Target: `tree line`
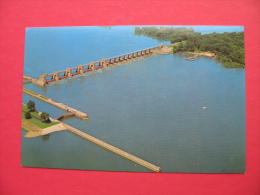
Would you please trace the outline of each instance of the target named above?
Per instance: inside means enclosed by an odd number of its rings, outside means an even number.
[[[193,28],[177,27],[176,28],[172,27],[159,27],[161,28],[153,27],[135,27],[135,35],[144,35],[148,37],[156,39],[160,41],[171,41],[172,43],[177,42],[184,41],[182,40],[187,40],[190,35],[194,33],[194,29]]]
[[[194,28],[177,27],[179,28],[167,27],[159,27],[161,28],[153,27],[135,27],[135,35],[144,35],[148,37],[156,39],[160,41],[170,41],[173,45],[173,52],[211,52],[216,54],[216,58],[224,63],[224,66],[228,68],[245,68],[244,53],[244,32],[232,32],[230,33],[226,32],[222,33],[218,33],[202,34],[198,32],[194,32]]]
[[[36,111],[35,106],[35,102],[31,100],[29,100],[26,105],[28,110],[28,111],[25,112],[24,115],[25,118],[28,119],[32,118],[31,113],[31,112],[35,112]],[[47,123],[51,122],[49,118],[49,114],[45,112],[42,112],[40,116],[42,120],[42,122],[46,122]]]

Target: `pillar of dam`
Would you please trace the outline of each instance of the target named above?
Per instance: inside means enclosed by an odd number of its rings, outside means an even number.
[[[72,77],[72,72],[71,68],[66,68],[66,74],[68,77]]]
[[[84,66],[82,65],[78,65],[78,72],[82,73],[80,74],[84,73]]]
[[[106,59],[101,59],[100,64],[102,65],[100,66],[107,67],[108,67],[108,63]]]
[[[46,73],[42,75],[40,75],[38,80],[43,83],[46,83],[46,79],[47,75]]]
[[[49,82],[51,82],[55,80],[57,81],[64,78],[68,77],[72,77],[74,75],[81,74],[93,70],[91,71],[98,69],[102,67],[107,67],[111,64],[116,64],[116,65],[121,62],[129,60],[138,58],[142,56],[154,53],[157,50],[159,50],[164,47],[164,43],[161,44],[156,46],[141,50],[126,54],[120,55],[116,57],[105,59],[101,59],[100,61],[96,62],[90,62],[89,64],[83,65],[79,65],[76,67],[72,68],[68,68],[67,67],[65,71],[60,71],[58,72],[56,71],[50,74],[46,74],[40,75],[38,80],[34,82],[38,84],[42,86],[43,86]],[[47,76],[48,77],[52,75],[52,78],[47,80]],[[84,70],[84,66],[88,66],[88,69]],[[99,63],[99,67],[96,67],[96,63]],[[60,76],[63,72],[65,76]],[[76,70],[76,72],[73,71]]]
[[[54,73],[53,71],[53,77],[57,82],[59,79],[59,74],[56,70]]]
[[[95,63],[94,62],[90,62],[90,65],[89,66],[91,70],[95,70],[96,68],[95,67]]]

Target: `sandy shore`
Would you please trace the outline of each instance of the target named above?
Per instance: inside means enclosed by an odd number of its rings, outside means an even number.
[[[169,44],[171,45],[162,46],[164,47],[160,50],[155,51],[154,53],[159,54],[168,54],[173,53],[173,44]],[[189,53],[200,56],[204,56],[214,58],[216,58],[216,55],[214,53],[208,52],[182,52],[185,53]]]
[[[34,124],[30,122],[25,119],[22,119],[22,128],[27,130],[29,132],[24,136],[27,137],[36,137],[41,135],[42,131],[43,130]]]
[[[184,52],[186,53],[190,53],[196,55],[209,57],[214,58],[216,58],[216,55],[214,53],[206,52],[200,52],[202,53],[194,52]]]
[[[67,130],[65,126],[61,123],[59,123],[43,129],[32,123],[25,119],[22,119],[22,128],[29,132],[27,132],[25,135],[25,137],[30,138],[36,137],[48,134],[54,132],[58,131]],[[60,122],[60,121],[50,118],[52,122]]]

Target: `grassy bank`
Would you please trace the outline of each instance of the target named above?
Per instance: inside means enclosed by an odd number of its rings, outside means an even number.
[[[37,117],[41,117],[40,116],[37,112],[38,111],[31,111],[30,114]],[[22,110],[26,112],[30,111],[27,107],[26,105],[22,105]]]
[[[38,120],[33,118],[27,119],[24,117],[24,114],[22,114],[22,119],[23,119],[33,124],[42,129],[55,125],[59,123],[60,122],[56,122],[44,123]]]
[[[60,122],[56,122],[44,123],[34,118],[26,119],[23,113],[22,115],[22,119],[27,121],[33,124],[42,129],[58,124]],[[36,112],[38,111],[29,112],[31,113],[31,115],[41,118],[40,117],[40,115]],[[24,111],[26,112],[30,110],[26,107],[28,106],[22,105],[23,112]],[[27,131],[29,130],[30,131],[28,128]]]

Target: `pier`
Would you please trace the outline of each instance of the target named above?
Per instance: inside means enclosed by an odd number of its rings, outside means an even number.
[[[77,110],[74,108],[68,106],[62,103],[57,102],[53,100],[50,98],[44,96],[33,91],[29,90],[25,88],[23,88],[23,92],[34,97],[43,101],[54,106],[64,110],[68,112],[70,112],[74,114],[76,116],[83,119],[88,119],[88,115],[85,113],[81,111]]]
[[[62,123],[66,128],[66,129],[75,134],[102,147],[119,155],[140,165],[141,165],[155,172],[161,172],[161,168],[148,162],[137,157],[120,149],[109,144],[92,136],[77,129],[64,123]]]
[[[79,74],[83,74],[88,72],[97,70],[101,68],[105,68],[117,65],[121,63],[122,63],[143,57],[148,56],[163,48],[165,44],[160,44],[160,45],[153,47],[136,51],[130,53],[124,54],[109,58],[94,62],[90,62],[89,64],[78,65],[77,67],[67,68],[64,70],[60,71],[56,71],[50,74],[46,73],[42,75],[40,75],[38,79],[37,79],[30,77],[24,75],[24,79],[29,79],[33,83],[41,86],[45,86],[47,84],[51,82],[58,81],[62,79],[69,78]]]

